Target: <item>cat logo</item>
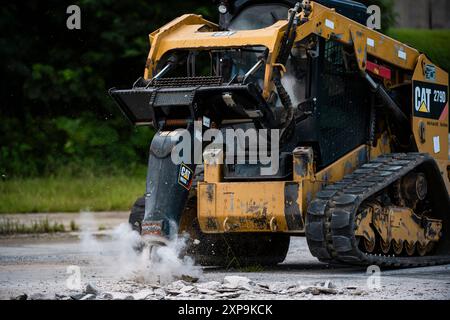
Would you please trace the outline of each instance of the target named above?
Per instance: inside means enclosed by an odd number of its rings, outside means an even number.
[[[183,163],[182,163],[180,167],[180,169],[178,177],[178,183],[185,188],[185,189],[190,190],[192,184],[193,176],[194,175],[192,170],[187,166]]]
[[[448,100],[447,96],[448,86],[439,84],[419,81],[414,80],[412,93],[413,99],[413,103],[412,107],[414,116],[418,117],[443,121],[447,118],[448,112],[447,104]]]
[[[427,106],[424,101],[423,101],[420,106],[418,110],[420,112],[424,112],[429,113],[429,110]]]
[[[415,107],[416,111],[424,113],[430,113],[430,102],[432,90],[429,88],[422,88],[418,86],[416,87],[415,88]]]

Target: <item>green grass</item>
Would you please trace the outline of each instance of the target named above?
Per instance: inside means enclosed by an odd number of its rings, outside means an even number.
[[[63,223],[53,222],[54,223],[49,222],[48,218],[38,220],[25,223],[21,222],[17,219],[3,218],[0,217],[0,235],[25,234],[55,233],[69,231],[73,232],[75,231],[79,231],[79,226],[72,219],[67,230]]]
[[[406,44],[424,53],[436,64],[448,72],[450,72],[450,30],[437,30],[415,29],[391,29],[388,33],[389,36]]]
[[[51,233],[61,232],[65,232],[66,230],[63,224],[55,222],[52,225],[47,218],[37,221],[32,221],[31,224],[25,224],[15,220],[11,219],[0,219],[0,235],[21,234]]]
[[[37,178],[16,178],[0,181],[0,213],[45,212],[77,212],[81,210],[103,211],[128,210],[136,199],[145,192],[145,175],[127,176],[124,173],[119,175],[103,176],[96,176],[90,175],[83,177],[73,177],[61,176]]]

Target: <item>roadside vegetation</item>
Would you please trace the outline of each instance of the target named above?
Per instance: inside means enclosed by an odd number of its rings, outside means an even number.
[[[129,210],[136,198],[145,192],[145,171],[141,174],[128,175],[121,173],[108,175],[62,176],[39,177],[29,178],[17,178],[0,181],[0,213],[67,212],[78,212],[82,210],[99,211]]]
[[[0,218],[0,235],[25,234],[53,233],[73,231],[79,231],[79,226],[72,220],[68,229],[61,223],[55,222],[51,223],[47,218],[32,222],[27,224],[14,219],[4,218]]]

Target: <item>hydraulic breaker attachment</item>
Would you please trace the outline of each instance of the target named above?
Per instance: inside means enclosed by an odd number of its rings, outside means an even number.
[[[182,212],[192,183],[194,178],[195,165],[182,163],[178,164],[174,163],[171,154],[176,145],[186,137],[189,130],[183,129],[184,130],[166,131],[159,131],[154,137],[151,144],[146,184],[145,205],[145,215],[142,224],[141,236],[147,236],[153,243],[155,238],[164,243],[165,239],[169,239],[178,232],[178,227]]]

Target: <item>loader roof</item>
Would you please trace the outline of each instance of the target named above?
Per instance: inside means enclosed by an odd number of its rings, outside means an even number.
[[[335,8],[337,12],[351,19],[360,23],[365,24],[367,19],[367,7],[361,3],[355,1],[347,0],[314,0],[314,1],[323,5],[330,8]],[[243,10],[250,6],[264,4],[277,4],[284,5],[288,8],[294,7],[297,2],[302,2],[299,0],[275,0],[271,1],[263,0],[239,0],[235,1],[231,0],[232,1],[228,1],[230,8],[230,12],[232,16],[236,16]],[[219,3],[222,1],[217,1],[215,2]]]

